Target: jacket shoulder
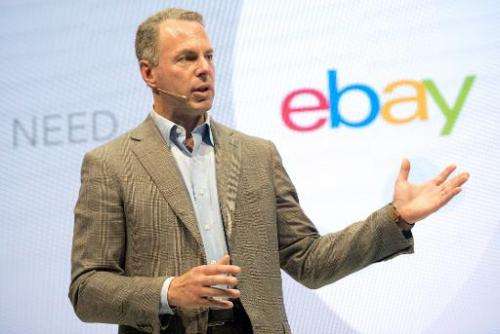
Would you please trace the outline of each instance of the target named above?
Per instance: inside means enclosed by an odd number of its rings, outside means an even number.
[[[240,142],[244,146],[242,147],[247,147],[255,149],[259,149],[268,150],[269,146],[273,145],[271,141],[263,138],[247,134],[218,122],[213,122],[219,132],[224,135],[224,137],[232,136]]]
[[[106,142],[86,152],[85,155],[87,157],[91,157],[105,160],[110,158],[122,156],[129,151],[130,142],[132,135],[142,124],[141,124],[136,127],[123,133],[117,137]]]

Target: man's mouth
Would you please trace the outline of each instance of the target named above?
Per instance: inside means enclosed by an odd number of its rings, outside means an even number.
[[[192,92],[195,93],[200,93],[204,94],[210,91],[211,91],[211,86],[209,84],[205,84],[192,89]]]

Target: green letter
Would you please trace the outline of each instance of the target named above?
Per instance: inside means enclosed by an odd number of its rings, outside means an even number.
[[[475,78],[475,75],[471,75],[466,77],[463,84],[458,96],[453,106],[450,108],[447,104],[443,97],[440,93],[433,81],[428,79],[423,81],[424,85],[425,86],[436,103],[441,110],[446,119],[446,123],[441,132],[441,135],[448,135],[451,133],[460,112],[464,104],[466,98],[471,88]]]

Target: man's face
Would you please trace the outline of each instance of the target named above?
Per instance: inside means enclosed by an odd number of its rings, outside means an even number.
[[[178,20],[169,20],[159,25],[159,65],[153,69],[157,82],[158,88],[174,94],[185,96],[188,109],[197,112],[205,112],[212,107],[214,95],[214,83],[215,77],[212,46],[202,25],[198,22]],[[175,104],[180,102],[167,96],[167,103]]]

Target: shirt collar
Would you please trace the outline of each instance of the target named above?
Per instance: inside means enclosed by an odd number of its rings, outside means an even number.
[[[159,114],[153,109],[151,112],[151,116],[156,125],[165,141],[170,147],[172,143],[177,144],[177,139],[181,136],[185,137],[185,129],[181,126],[164,117]],[[206,112],[206,117],[204,122],[196,127],[193,131],[193,133],[200,133],[203,142],[208,145],[214,146],[214,144],[210,120],[210,116],[209,112]]]

